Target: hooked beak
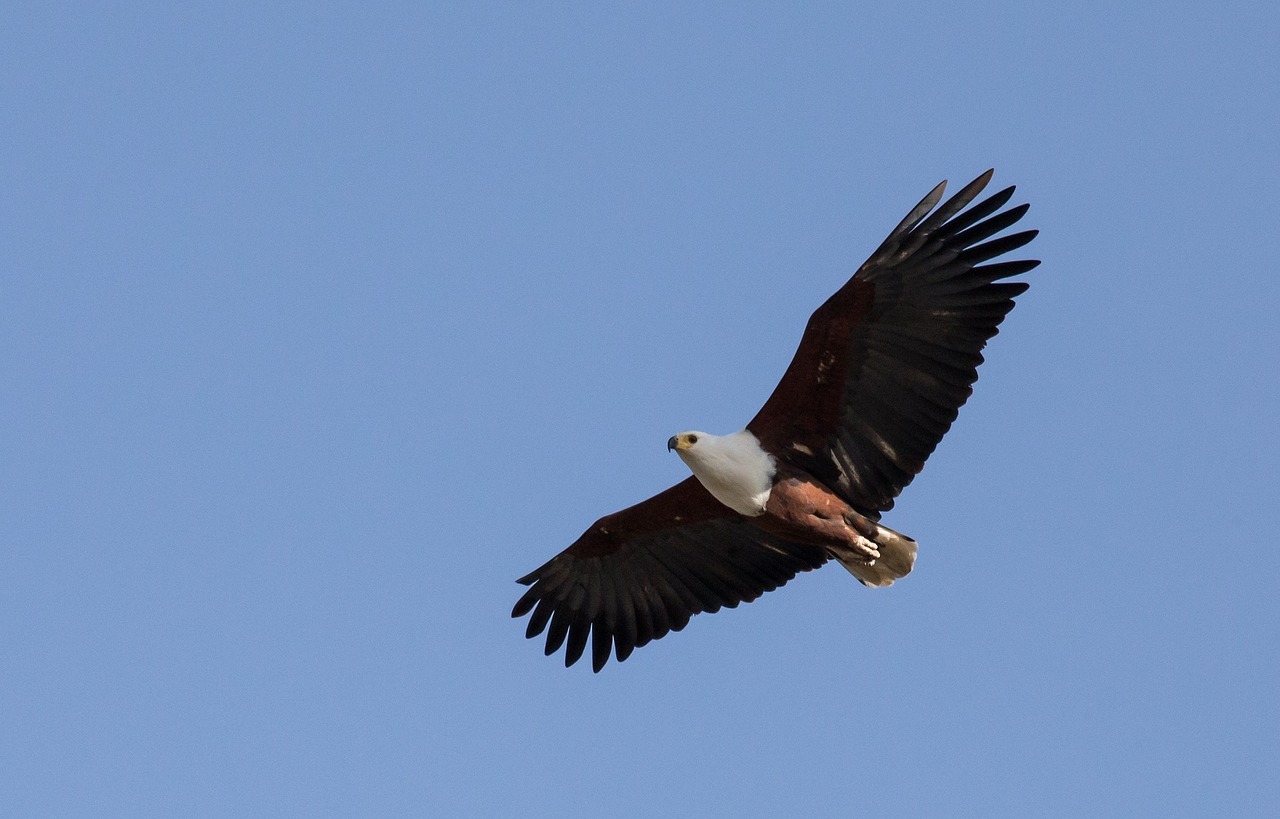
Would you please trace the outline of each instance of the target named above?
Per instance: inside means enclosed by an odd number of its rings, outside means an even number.
[[[668,451],[674,451],[677,447],[677,436],[673,436],[668,440],[667,445]]]

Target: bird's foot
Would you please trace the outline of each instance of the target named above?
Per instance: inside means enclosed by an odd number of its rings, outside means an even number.
[[[873,541],[860,535],[854,537],[853,545],[868,566],[874,565],[875,561],[881,556],[879,551]]]

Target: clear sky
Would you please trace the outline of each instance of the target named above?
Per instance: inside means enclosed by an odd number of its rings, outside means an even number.
[[[0,19],[0,813],[13,816],[1274,816],[1280,813],[1280,412],[1280,238],[1280,13],[1274,3],[871,3],[808,4],[74,4],[7,2]],[[836,565],[802,576],[751,605],[705,617],[598,674],[545,657],[509,616],[521,576],[567,545],[597,517],[640,500],[688,474],[664,442],[683,428],[729,433],[751,418],[787,365],[807,318],[937,180],[961,184],[990,166],[1031,205],[1033,285],[990,345],[973,400],[886,522],[922,543],[915,573],[889,590],[865,590]]]

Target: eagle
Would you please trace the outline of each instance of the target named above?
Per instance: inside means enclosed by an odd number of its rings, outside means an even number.
[[[621,663],[638,647],[685,627],[692,616],[747,603],[834,558],[865,586],[887,587],[913,570],[917,541],[880,523],[881,515],[921,469],[972,392],[985,345],[1028,285],[1009,278],[1032,271],[1039,260],[992,261],[1028,244],[1038,233],[1032,229],[992,238],[1021,220],[1029,204],[1004,209],[1016,188],[1008,187],[971,206],[995,173],[989,169],[940,206],[947,182],[938,183],[904,218],[853,276],[811,315],[793,359],[766,403],[744,429],[722,436],[696,431],[681,432],[667,441],[693,475],[641,503],[599,519],[565,550],[517,582],[529,587],[514,606],[512,617],[531,615],[525,635],[531,639],[546,631],[545,653],[549,656],[564,646],[566,667],[578,662],[590,641],[593,671],[600,672],[612,652]]]

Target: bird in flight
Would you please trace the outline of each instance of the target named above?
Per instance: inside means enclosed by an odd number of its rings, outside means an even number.
[[[921,469],[971,393],[984,347],[1028,284],[1005,280],[1036,268],[1039,260],[990,261],[1028,244],[1038,233],[1032,230],[991,238],[1018,222],[1030,206],[1025,204],[1003,210],[1015,190],[1011,186],[969,207],[994,175],[988,170],[940,206],[947,182],[940,183],[906,216],[848,282],[811,315],[794,358],[769,399],[743,430],[720,436],[692,430],[672,436],[666,444],[691,468],[692,476],[645,501],[597,520],[572,545],[518,582],[529,587],[513,608],[512,617],[531,615],[525,636],[532,638],[546,632],[545,654],[550,655],[564,646],[566,667],[580,659],[590,641],[593,670],[599,672],[613,652],[620,663],[638,647],[685,627],[693,615],[751,601],[833,558],[866,586],[887,586],[912,571],[917,542],[881,524],[880,516]]]

